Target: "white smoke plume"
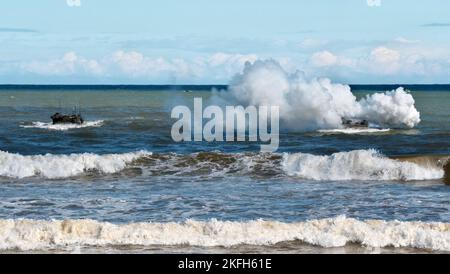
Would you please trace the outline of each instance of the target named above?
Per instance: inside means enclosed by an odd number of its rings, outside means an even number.
[[[412,128],[420,122],[420,114],[414,106],[414,98],[402,88],[384,93],[376,93],[368,96],[358,101],[351,91],[351,88],[347,85],[332,83],[330,79],[324,78],[316,78],[309,80],[300,72],[290,73],[284,70],[280,64],[273,60],[259,60],[253,63],[246,63],[243,73],[236,75],[229,87],[231,99],[243,105],[265,105],[280,106],[280,119],[288,129],[303,130],[342,128],[342,118],[349,118],[366,119],[370,122],[382,126],[398,128]]]

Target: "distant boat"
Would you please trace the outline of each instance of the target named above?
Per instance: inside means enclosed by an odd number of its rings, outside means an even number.
[[[184,90],[185,93],[191,93],[193,91],[189,90]]]

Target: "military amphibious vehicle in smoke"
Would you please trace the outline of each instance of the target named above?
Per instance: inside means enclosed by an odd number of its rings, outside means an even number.
[[[342,125],[347,128],[368,128],[369,126],[369,121],[364,119],[352,119],[342,118]]]

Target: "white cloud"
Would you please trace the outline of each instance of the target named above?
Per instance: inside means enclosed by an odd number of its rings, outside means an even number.
[[[149,57],[139,52],[133,51],[128,51],[130,52],[120,50],[114,53],[112,57],[112,65],[118,67],[119,71],[128,76],[135,77],[150,77],[166,75],[176,75],[179,77],[196,77],[199,73],[199,69],[197,64],[188,62],[180,58],[168,59],[161,57]]]
[[[313,48],[325,45],[327,42],[328,41],[323,41],[315,39],[308,38],[303,40],[299,43],[299,45],[300,47],[306,49]]]
[[[356,55],[354,51],[347,50],[339,53],[326,51],[316,52],[305,62],[301,66],[309,76],[318,76],[337,77],[340,81],[349,82],[368,82],[372,81],[383,82],[428,82],[436,82],[445,77],[450,76],[450,63],[445,60],[450,60],[450,54],[444,50],[440,50],[436,48],[429,48],[413,43],[400,43],[390,46],[381,46],[360,50]]]
[[[314,53],[311,58],[311,62],[313,66],[320,67],[326,67],[334,65],[338,62],[338,57],[328,51],[322,51],[320,52]]]
[[[232,54],[219,52],[211,55],[203,56],[198,56],[194,58],[187,59],[183,58],[177,58],[151,57],[135,51],[124,51],[120,50],[113,54],[111,62],[113,67],[117,67],[120,72],[128,76],[135,77],[151,77],[149,78],[173,77],[179,79],[187,79],[191,80],[208,78],[220,81],[226,81],[243,68],[246,62],[253,62],[257,60],[258,56],[251,54],[246,55],[240,54]]]
[[[247,55],[237,54],[229,54],[220,52],[213,55],[209,58],[209,64],[212,66],[218,66],[226,64],[232,64],[232,65],[236,64],[240,66],[242,66],[247,62],[253,62],[257,60],[258,58],[256,55],[252,54]]]
[[[381,0],[367,0],[367,5],[370,7],[377,7],[381,6]]]
[[[49,76],[58,75],[71,75],[79,73],[91,74],[96,75],[100,75],[103,73],[103,69],[99,62],[95,60],[78,57],[76,53],[72,52],[68,52],[59,59],[55,59],[47,61],[33,61],[29,63],[22,64],[20,67],[25,71],[41,75],[51,75]]]
[[[115,52],[110,56],[99,59],[89,59],[78,55],[74,52],[67,52],[62,57],[48,60],[38,60],[27,62],[19,63],[18,66],[21,71],[39,75],[52,76],[84,75],[98,77],[110,76],[124,78],[140,78],[158,81],[167,81],[167,79],[177,79],[188,82],[212,79],[222,82],[226,82],[236,73],[242,70],[246,62],[253,62],[257,60],[258,56],[251,54],[246,55],[242,54],[217,53],[209,55],[197,56],[190,58],[171,58],[156,56],[147,56],[141,52],[120,50]]]
[[[133,51],[130,52],[118,51],[113,54],[113,62],[117,63],[124,72],[131,74],[136,75],[142,72],[142,68],[144,60],[144,56],[141,53]]]
[[[407,39],[403,37],[397,37],[394,41],[399,43],[410,44],[415,44],[420,42],[420,40],[413,40]]]
[[[352,60],[354,59],[343,56],[338,56],[328,51],[320,51],[322,52],[317,52],[312,55],[309,61],[309,62],[313,67],[322,68],[327,68],[335,66],[351,67],[355,66],[355,60]]]
[[[400,60],[401,56],[399,52],[395,50],[384,47],[377,47],[371,51],[368,61],[368,66],[373,72],[381,74],[393,74],[398,72],[402,67]]]
[[[382,46],[373,49],[367,59],[363,59],[357,66],[361,68],[365,68],[374,75],[383,76],[394,76],[399,79],[403,78],[414,79],[414,81],[429,78],[433,78],[437,76],[445,74],[445,70],[443,70],[443,60],[448,59],[448,53],[441,53],[437,54],[426,48],[421,48],[407,44],[404,45],[395,49]],[[415,79],[413,78],[419,76],[420,78]]]
[[[67,5],[70,7],[80,7],[81,5],[81,0],[66,0]]]
[[[179,57],[132,51],[119,50],[110,54],[92,58],[80,55],[74,52],[68,52],[57,58],[46,60],[25,61],[0,65],[0,77],[15,70],[32,75],[58,78],[66,76],[83,77],[99,80],[129,83],[226,83],[237,73],[241,72],[246,62],[253,63],[260,58],[270,58],[271,56],[248,54],[218,52],[209,54],[199,54],[183,55]],[[301,68],[309,76],[325,76],[345,82],[388,81],[404,82],[411,81],[437,81],[433,79],[447,79],[450,75],[450,54],[443,48],[428,48],[422,44],[398,43],[372,47],[360,48],[356,51],[351,49],[346,49],[342,51],[332,50],[319,51],[308,55],[285,55],[273,57],[291,72]]]
[[[219,52],[219,53],[214,54],[203,61],[208,68],[208,69],[212,69],[218,71],[222,71],[226,77],[230,77],[243,68],[246,62],[250,62],[251,63],[255,62],[258,58],[258,56],[254,54],[249,54],[245,55],[241,54],[231,54]]]
[[[391,63],[396,62],[400,59],[400,54],[398,51],[384,47],[377,47],[371,51],[370,56],[374,62],[382,64],[387,64]]]

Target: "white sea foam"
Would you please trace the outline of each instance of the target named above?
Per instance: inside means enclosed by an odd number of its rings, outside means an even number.
[[[21,127],[26,128],[36,128],[52,130],[65,131],[71,129],[76,129],[90,127],[99,127],[103,125],[104,121],[102,120],[98,120],[94,121],[86,121],[82,124],[55,124],[43,122],[32,122],[31,125],[21,125]]]
[[[322,133],[331,134],[358,134],[377,133],[383,133],[388,132],[392,129],[387,129],[367,128],[343,128],[341,129],[331,129],[319,130],[318,132]]]
[[[211,220],[206,222],[190,220],[183,223],[133,223],[119,225],[91,220],[75,220],[55,221],[33,220],[0,220],[0,249],[4,250],[11,249],[25,250],[90,246],[118,246],[139,245],[143,246],[162,245],[168,246],[181,245],[200,246],[204,247],[223,246],[227,247],[245,244],[270,246],[281,242],[292,241],[298,241],[324,247],[340,247],[350,243],[358,243],[364,246],[373,247],[406,247],[444,251],[450,251],[450,224],[446,223],[403,222],[397,221],[361,221],[343,216],[334,218],[293,223],[259,220],[244,222],[235,222]]]
[[[328,156],[321,156],[303,153],[296,153],[292,154],[284,153],[282,164],[284,170],[288,175],[313,180],[399,180],[403,181],[420,180],[430,180],[443,178],[444,174],[442,167],[434,166],[422,166],[415,163],[400,161],[388,158],[378,153],[376,150],[371,149],[369,150],[360,150],[336,153]]]
[[[312,180],[399,180],[403,181],[440,179],[444,177],[443,162],[433,158],[415,159],[394,160],[383,156],[374,150],[360,150],[355,151],[336,153],[328,156],[320,156],[304,153],[287,153],[281,154],[259,153],[238,153],[234,154],[218,153],[197,153],[185,155],[173,154],[155,154],[145,151],[134,152],[121,154],[110,154],[100,155],[91,153],[60,155],[47,154],[25,156],[18,154],[0,151],[0,177],[23,178],[35,176],[54,179],[61,179],[81,175],[87,172],[94,171],[107,174],[120,172],[132,163],[134,167],[139,167],[146,174],[153,176],[196,176],[221,177],[229,174],[244,176],[248,175],[269,176],[275,176],[284,174]]]
[[[335,84],[326,78],[316,78],[309,80],[300,72],[292,73],[286,72],[279,63],[273,60],[263,61],[259,60],[252,64],[247,63],[242,74],[237,75],[229,86],[229,99],[244,105],[266,105],[279,106],[280,112],[280,118],[288,128],[299,130],[329,129],[342,128],[342,118],[353,118],[366,119],[383,127],[404,128],[402,127],[412,128],[420,122],[420,113],[416,110],[414,98],[402,88],[384,93],[376,93],[359,100],[352,93],[349,85]]]
[[[104,173],[115,173],[125,168],[127,164],[141,157],[152,154],[149,152],[143,151],[120,154],[111,154],[99,155],[91,153],[60,155],[55,155],[51,154],[26,156],[0,151],[0,176],[16,178],[22,178],[34,176],[39,176],[47,178],[64,178],[79,175],[87,171],[92,170]]]

